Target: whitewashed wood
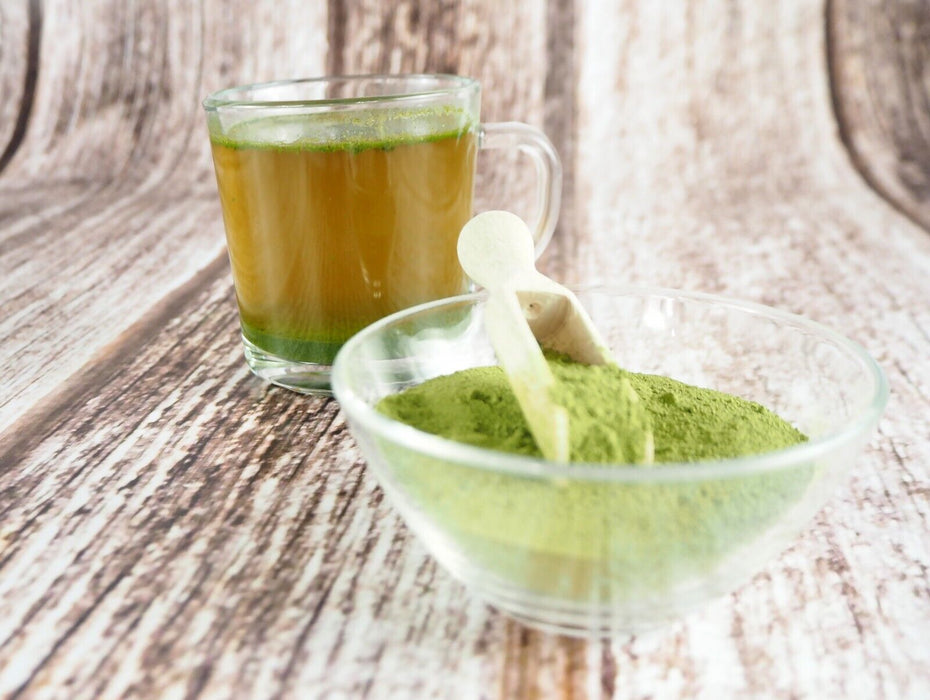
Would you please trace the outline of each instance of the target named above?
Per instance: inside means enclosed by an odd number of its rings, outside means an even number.
[[[925,228],[930,227],[930,171],[926,165],[930,150],[930,24],[924,2],[883,3],[875,6],[859,2],[834,2],[829,7],[827,56],[832,79],[831,86],[842,138],[856,167],[875,189]]]
[[[22,138],[22,126],[32,106],[32,90],[34,79],[30,69],[37,60],[38,14],[34,9],[30,14],[30,7],[24,3],[7,3],[0,6],[0,61],[5,67],[0,73],[0,165],[4,164]]]
[[[930,412],[930,235],[917,224],[930,221],[925,193],[928,86],[920,69],[930,11],[923,3],[682,1],[674,3],[577,1],[495,4],[484,2],[213,3],[50,0],[43,4],[40,67],[28,129],[0,177],[0,645],[0,697],[591,697],[921,698],[930,695],[930,527]],[[874,353],[889,375],[893,394],[877,435],[841,490],[794,546],[738,591],[674,624],[636,638],[590,643],[532,632],[483,607],[433,563],[400,522],[367,472],[335,403],[264,387],[244,369],[199,101],[208,91],[233,83],[336,71],[441,70],[477,75],[485,84],[484,117],[545,125],[566,161],[566,207],[560,230],[542,263],[559,281],[626,280],[722,292],[798,311],[849,334]],[[3,0],[0,30],[0,86],[11,96],[24,93],[29,4]],[[482,203],[501,192],[518,201],[526,185],[490,173]],[[0,106],[0,141],[11,139],[10,106]]]
[[[7,428],[20,412],[74,373],[153,304],[212,261],[225,256],[223,232],[200,102],[212,90],[242,81],[271,79],[283,71],[313,74],[322,70],[326,47],[319,24],[326,19],[313,4],[231,8],[222,4],[174,3],[163,0],[152,4],[49,2],[44,5],[41,72],[27,137],[8,165],[0,192],[0,221],[10,220],[0,233],[0,257],[7,272],[0,279],[5,314],[0,319],[0,364],[11,367],[0,402],[0,429]],[[275,50],[287,28],[291,28],[290,43]],[[278,27],[277,31],[259,32],[261,26]]]

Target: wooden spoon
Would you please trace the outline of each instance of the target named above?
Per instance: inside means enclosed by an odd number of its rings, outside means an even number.
[[[569,461],[569,419],[567,410],[551,400],[550,390],[556,382],[547,364],[540,345],[565,354],[577,361],[587,364],[613,363],[613,359],[590,318],[572,292],[535,270],[533,237],[523,221],[511,212],[491,211],[476,216],[465,225],[458,240],[458,256],[463,269],[474,281],[487,289],[489,297],[485,307],[485,327],[499,362],[506,373],[532,433],[545,458],[558,461]]]

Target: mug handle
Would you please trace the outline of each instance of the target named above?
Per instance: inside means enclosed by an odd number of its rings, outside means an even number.
[[[546,135],[538,129],[527,124],[519,122],[499,122],[480,124],[478,143],[480,149],[515,149],[529,156],[536,167],[537,179],[537,219],[530,228],[534,236],[536,259],[540,256],[551,239],[557,223],[560,210],[562,182],[562,165],[556,150]]]

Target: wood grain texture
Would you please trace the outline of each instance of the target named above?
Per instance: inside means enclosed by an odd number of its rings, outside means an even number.
[[[875,189],[925,228],[930,228],[930,71],[930,17],[924,2],[869,3],[834,0],[828,4],[828,55],[835,108],[842,137],[857,168]]]
[[[930,241],[926,199],[927,150],[926,3],[693,0],[670,3],[557,0],[524,3],[372,1],[292,2],[5,0],[0,8],[0,146],[8,153],[0,175],[0,697],[623,698],[920,698],[930,695],[930,478]],[[335,402],[269,388],[247,374],[199,100],[221,86],[287,76],[378,71],[450,71],[481,78],[485,120],[521,120],[546,128],[566,166],[563,222],[542,264],[563,282],[632,281],[726,293],[805,314],[851,335],[875,355],[889,376],[892,397],[880,428],[845,485],[796,544],[742,588],[678,622],[636,637],[589,643],[533,632],[484,607],[434,563],[399,520],[363,463]],[[524,202],[528,185],[520,159],[501,165],[484,163],[479,203]],[[30,46],[38,68],[30,79]]]
[[[303,5],[232,8],[226,4],[174,3],[161,1],[136,5],[121,3],[45,3],[43,33],[57,40],[42,42],[42,70],[25,139],[7,165],[0,190],[0,260],[10,273],[0,279],[5,311],[0,331],[8,340],[0,351],[0,364],[14,367],[0,402],[0,428],[6,428],[20,411],[70,376],[157,301],[215,259],[225,256],[222,227],[200,103],[208,92],[241,80],[267,80],[285,70],[320,71],[327,47],[320,40],[319,18]],[[289,25],[307,29],[287,50],[274,49]],[[279,33],[258,31],[258,27],[274,25],[281,20]]]
[[[0,61],[5,67],[0,73],[0,172],[23,140],[25,128],[33,105],[42,17],[39,3],[11,3],[0,6]]]

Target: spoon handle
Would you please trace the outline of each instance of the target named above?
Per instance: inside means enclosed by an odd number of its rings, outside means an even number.
[[[549,397],[555,381],[537,341],[527,325],[516,296],[512,294],[495,295],[491,294],[485,306],[485,327],[498,359],[506,374],[532,434],[543,455],[546,459],[566,462],[569,458],[569,420],[567,411]]]

